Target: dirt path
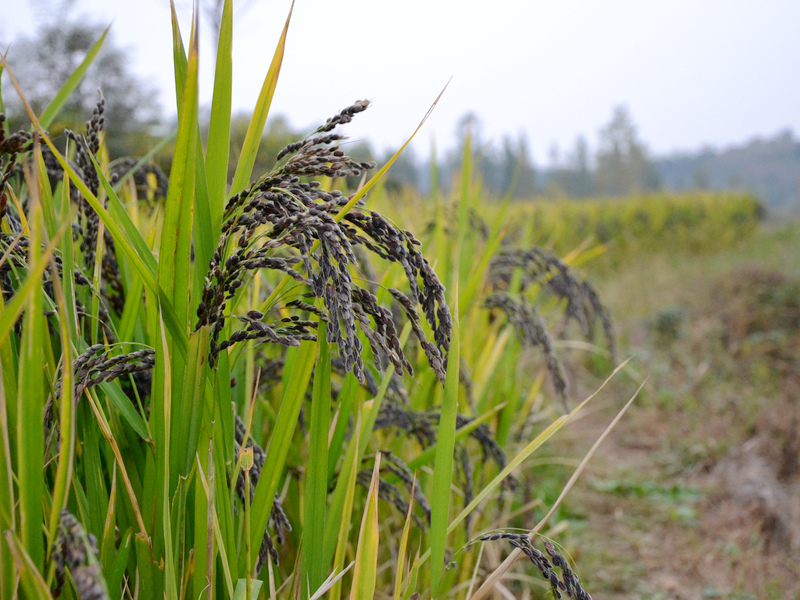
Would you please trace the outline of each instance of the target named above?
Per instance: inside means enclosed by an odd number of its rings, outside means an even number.
[[[800,278],[785,265],[800,265],[800,241],[790,237],[782,242],[766,237],[726,255],[686,258],[655,257],[606,282],[607,298],[617,318],[623,348],[635,354],[634,369],[650,376],[647,389],[596,455],[592,468],[568,499],[570,510],[586,519],[571,530],[568,545],[594,598],[694,599],[701,598],[739,599],[800,598]],[[571,433],[574,439],[594,440],[630,394],[631,381],[621,381],[603,397],[591,418],[581,419]],[[766,243],[776,244],[772,253],[763,254]],[[635,284],[643,293],[629,292]]]

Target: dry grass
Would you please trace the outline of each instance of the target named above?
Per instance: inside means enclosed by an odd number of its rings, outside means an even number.
[[[796,226],[774,228],[729,250],[706,256],[659,255],[635,261],[630,268],[598,284],[617,319],[624,348],[638,353],[640,369],[652,375],[649,391],[601,454],[601,469],[595,477],[592,488],[579,490],[572,500],[572,509],[586,520],[570,537],[570,545],[580,548],[588,586],[609,598],[791,598],[800,594],[800,534],[797,498],[800,491],[798,428],[800,413],[800,355],[797,287],[800,258],[795,241]],[[658,333],[658,315],[667,308],[680,321],[669,336]],[[636,295],[628,291],[636,280],[647,282]],[[584,419],[580,426],[594,430],[593,419]]]

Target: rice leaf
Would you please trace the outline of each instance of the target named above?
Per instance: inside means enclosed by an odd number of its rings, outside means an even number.
[[[503,329],[504,320],[498,320],[497,327],[502,329],[498,335],[495,331],[489,336],[478,360],[473,374],[475,387],[474,392],[479,409],[484,409],[485,405],[489,400],[492,379],[498,374],[496,368],[506,349],[509,341],[513,334],[513,330],[507,327]]]
[[[343,567],[350,531],[355,493],[357,486],[357,479],[358,469],[361,458],[353,451],[349,468],[346,472],[347,479],[343,503],[339,525],[334,558],[334,571]],[[340,600],[342,583],[338,580],[332,587],[330,593],[330,600]],[[358,447],[361,428],[361,419],[359,414],[356,418],[355,436],[353,441],[354,447]],[[324,555],[322,564],[327,564]],[[331,512],[331,514],[340,514]]]
[[[328,453],[328,432],[330,419],[331,385],[331,359],[325,322],[320,321],[318,333],[318,353],[312,390],[311,419],[309,457],[306,472],[306,481],[304,497],[304,514],[302,572],[301,578],[305,589],[317,590],[325,580],[325,564],[323,557],[327,499]]]
[[[114,561],[109,572],[105,577],[109,590],[120,590],[133,543],[133,536],[132,529],[128,528],[122,535],[114,557]]]
[[[117,329],[119,335],[119,339],[128,340],[133,339],[134,330],[140,317],[141,300],[144,289],[144,283],[142,277],[133,277],[131,283],[126,292],[126,303]]]
[[[414,595],[414,591],[417,586],[419,571],[421,565],[419,548],[415,554],[415,558],[411,566],[408,578],[408,584],[403,595],[403,600],[409,600]]]
[[[215,229],[212,221],[209,192],[207,183],[206,164],[203,158],[203,152],[197,113],[194,119],[194,171],[193,176],[194,192],[193,196],[194,222],[192,228],[195,258],[189,270],[191,274],[192,290],[202,289],[207,267],[213,252],[219,227]],[[179,122],[182,117],[185,106],[183,102],[186,92],[187,76],[190,66],[183,43],[175,10],[174,3],[171,3],[173,34],[173,57],[176,80],[176,98],[178,102]],[[191,46],[197,47],[193,28],[191,37],[193,41]]]
[[[264,81],[243,144],[230,190],[231,193],[237,193],[246,187],[250,179],[255,161],[257,152],[277,84],[285,49],[286,39],[294,5],[293,1],[273,57],[271,64]]]
[[[216,547],[220,555],[220,560],[223,570],[223,577],[226,588],[230,597],[234,596],[234,589],[232,575],[230,568],[230,563],[227,554],[227,548],[220,523],[218,511],[213,510],[214,503],[209,500],[208,507],[208,532],[214,541],[216,541]],[[207,499],[214,498],[215,500],[219,497],[215,477],[210,476],[207,480],[199,461],[198,455],[198,474]],[[213,447],[211,453],[213,457]],[[214,464],[214,469],[216,472],[216,467]]]
[[[118,380],[100,383],[98,387],[101,391],[111,402],[125,420],[143,440],[147,440],[151,439],[150,432],[146,423],[129,399],[122,390]]]
[[[170,483],[170,454],[172,442],[172,390],[173,386],[172,367],[167,339],[162,320],[158,329],[161,334],[161,353],[156,353],[156,361],[152,386],[151,417],[155,434],[156,468],[160,475],[157,503],[161,505],[161,524],[163,531],[156,537],[160,538],[159,548],[163,547],[164,557],[164,576],[165,596],[167,600],[178,600],[177,579],[175,568],[172,527],[169,498],[173,495]],[[163,372],[163,380],[159,375]],[[163,361],[163,367],[158,364]]]
[[[20,522],[19,529],[23,546],[34,568],[41,570],[44,564],[44,546],[42,533],[43,513],[42,499],[45,489],[42,474],[44,439],[41,419],[45,402],[45,379],[42,367],[47,374],[47,367],[44,363],[44,345],[49,344],[43,311],[43,290],[41,285],[34,285],[24,297],[25,303],[18,375],[19,387],[17,398],[17,431],[26,433],[17,437],[17,467]],[[41,253],[40,241],[41,225],[41,208],[34,195],[33,204],[28,210],[30,230],[28,263],[33,275],[47,259]]]
[[[116,553],[116,549],[117,505],[117,472],[116,465],[113,466],[111,485],[109,492],[109,497],[108,508],[104,523],[100,545],[100,563],[102,566],[103,573],[106,577],[111,574]]]
[[[100,38],[96,41],[75,71],[69,77],[42,113],[39,120],[41,126],[45,129],[49,127],[57,116],[65,104],[72,93],[79,85],[89,67],[96,57],[102,46],[110,29],[110,25],[104,31]]]
[[[190,337],[189,346],[182,384],[183,396],[180,402],[175,405],[175,442],[172,447],[173,460],[171,467],[174,477],[188,475],[193,465],[202,426],[201,420],[203,415],[206,378],[206,370],[208,355],[208,327],[203,327]]]
[[[72,475],[75,455],[75,406],[73,395],[72,341],[75,337],[75,330],[72,241],[70,237],[65,243],[62,236],[61,252],[62,262],[63,288],[53,267],[53,286],[58,300],[59,324],[61,339],[61,393],[59,417],[59,429],[61,437],[61,446],[55,480],[52,492],[52,502],[48,533],[48,541],[51,547],[55,538],[61,509],[65,508]],[[61,223],[71,222],[67,185],[62,187],[61,204]]]
[[[504,232],[498,232],[489,240],[481,252],[480,259],[477,264],[473,266],[469,273],[466,285],[463,292],[459,296],[459,310],[460,314],[465,314],[470,306],[474,305],[477,293],[480,285],[484,279],[489,266],[492,259],[495,255],[504,237]]]
[[[249,600],[249,598],[257,598],[263,585],[263,581],[255,579],[245,580],[247,579],[239,579],[237,581],[233,596],[233,600]],[[248,594],[247,585],[249,581],[251,587]]]
[[[488,421],[504,408],[507,404],[501,403],[488,411],[479,417],[473,419],[455,431],[455,441],[458,442],[464,439],[479,426]],[[429,464],[435,457],[437,444],[434,443],[422,451],[412,460],[408,462],[408,468],[413,471]]]
[[[11,462],[11,439],[9,435],[7,399],[13,395],[6,396],[5,376],[7,372],[5,356],[3,358],[3,377],[0,377],[0,433],[2,437],[0,441],[0,526],[3,531],[10,531],[15,528],[14,517],[14,507],[15,503],[13,485],[13,474]],[[12,555],[5,538],[0,538],[0,579],[0,597],[11,597],[15,583]],[[6,343],[0,346],[5,349],[10,345]]]
[[[192,208],[194,192],[194,176],[198,106],[197,92],[198,54],[197,25],[193,22],[192,41],[190,46],[183,95],[180,103],[178,131],[170,176],[168,195],[165,204],[161,239],[159,247],[158,281],[174,308],[180,325],[185,329],[188,323],[189,277],[190,252],[192,224]]]
[[[409,497],[409,505],[397,552],[397,561],[395,571],[395,577],[394,600],[400,600],[402,587],[408,541],[412,519],[414,503],[414,491],[417,485],[416,475],[412,482],[412,488]]]
[[[458,394],[460,363],[459,350],[459,326],[458,311],[456,310],[453,319],[453,325],[443,401],[437,437],[437,444],[434,465],[433,488],[431,500],[431,554],[432,558],[431,575],[431,597],[436,599],[439,595],[445,554],[453,469],[453,460],[455,441],[456,418],[458,406]]]
[[[212,516],[214,512],[213,495],[208,493],[207,487],[214,484],[214,470],[209,437],[201,436],[197,452],[194,456],[197,466],[195,473],[194,494],[194,533],[193,548],[194,552],[193,593],[194,598],[204,598],[211,600],[213,593],[213,577],[216,554],[214,543],[214,536]],[[208,476],[208,481],[200,485],[201,459],[206,461]],[[206,410],[205,414],[209,416],[210,410]]]
[[[222,15],[216,56],[217,56],[205,166],[207,174],[208,190],[211,212],[211,232],[217,233],[220,229],[225,200],[230,142],[232,70],[232,40],[233,6],[232,0],[225,0],[222,9]]]
[[[356,556],[350,600],[373,600],[375,593],[379,537],[378,506],[378,492],[380,477],[380,463],[381,455],[379,451],[376,455],[373,473],[367,497],[359,535]]]
[[[50,590],[40,573],[40,569],[26,551],[22,542],[12,529],[4,532],[5,543],[7,543],[14,560],[15,570],[15,576],[18,575],[23,588],[29,598],[48,599],[53,599]]]
[[[134,540],[136,559],[139,597],[146,598],[154,598],[161,597],[163,593],[159,594],[159,588],[157,578],[157,568],[152,555],[150,538],[143,531],[135,535]]]
[[[630,358],[617,367],[601,385],[596,390],[569,413],[561,416],[553,422],[522,449],[517,454],[496,477],[492,479],[456,517],[449,525],[447,530],[448,534],[455,530],[474,509],[490,494],[521,464],[584,408],[630,360]],[[432,556],[430,548],[420,559],[423,563]]]
[[[139,506],[138,498],[134,491],[132,483],[127,471],[126,465],[118,444],[114,437],[108,422],[98,402],[93,389],[89,388],[85,392],[88,403],[94,415],[96,423],[104,437],[110,446],[125,487],[129,501],[138,525],[140,533],[147,531]]]
[[[323,584],[308,600],[317,600],[330,590],[336,585],[347,572],[356,564],[352,561],[348,566],[343,569],[337,574],[335,571],[330,574]],[[334,600],[332,595],[330,600]]]
[[[86,493],[88,504],[91,508],[84,523],[86,530],[102,539],[103,521],[108,511],[109,495],[106,487],[102,460],[100,448],[101,440],[97,427],[93,421],[91,408],[84,402],[78,406],[78,416],[79,428],[83,458],[83,486]]]
[[[38,261],[29,265],[28,274],[25,280],[11,300],[5,305],[0,313],[0,345],[4,345],[9,333],[18,320],[30,298],[41,286],[42,276],[54,252],[60,236],[55,238],[44,248]],[[60,233],[62,235],[66,228],[62,225]]]
[[[337,465],[343,449],[343,442],[349,428],[349,421],[359,384],[356,377],[352,373],[348,373],[345,377],[342,387],[337,399],[338,403],[334,421],[331,426],[332,430],[329,435],[328,480],[329,486],[333,481]]]
[[[56,235],[58,227],[57,223],[55,202],[46,169],[40,145],[36,144],[34,147],[34,154],[33,159],[35,164],[34,168],[40,195],[40,201],[43,217],[45,234],[42,239]]]
[[[329,514],[336,515],[341,514],[344,506],[347,493],[346,485],[350,478],[349,468],[356,468],[360,465],[366,451],[367,445],[381,406],[394,373],[394,366],[390,364],[383,376],[378,392],[369,404],[365,403],[361,408],[365,416],[358,415],[361,421],[360,433],[355,442],[349,445],[344,459],[344,465],[341,471],[329,505]],[[324,563],[328,564],[333,557],[336,547],[339,530],[334,520],[327,520],[324,547]],[[411,331],[411,325],[407,322],[399,337],[400,345],[402,348],[407,341]]]
[[[262,472],[253,498],[251,521],[252,525],[251,540],[252,547],[259,547],[266,527],[273,502],[294,431],[297,425],[299,413],[313,368],[316,356],[316,343],[305,341],[300,346],[291,373],[291,377],[282,398],[276,423],[271,435]],[[239,568],[241,575],[247,570],[252,569],[253,565],[244,565],[243,556],[240,555]]]

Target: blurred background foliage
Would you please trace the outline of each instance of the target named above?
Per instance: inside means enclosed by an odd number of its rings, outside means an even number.
[[[387,190],[413,189],[424,195],[431,191],[431,173],[436,171],[439,191],[448,192],[460,168],[465,140],[469,133],[475,154],[475,168],[486,191],[497,198],[508,196],[517,199],[543,198],[548,200],[627,196],[652,192],[679,192],[692,190],[748,192],[762,199],[766,206],[783,214],[800,212],[800,141],[790,129],[769,138],[757,138],[725,149],[701,148],[655,157],[641,138],[630,106],[617,105],[594,141],[594,152],[587,136],[578,135],[572,147],[564,149],[552,145],[546,166],[534,163],[525,134],[505,135],[496,140],[483,136],[480,115],[467,112],[456,126],[456,144],[438,157],[434,149],[427,157],[406,150],[388,174]],[[126,49],[115,44],[112,30],[101,52],[50,131],[56,135],[64,128],[77,129],[96,101],[95,89],[101,89],[107,101],[108,150],[112,158],[143,156],[168,132],[177,128],[173,117],[166,117],[152,86],[132,73],[126,57]],[[76,15],[75,0],[56,2],[40,0],[41,27],[13,44],[11,52],[21,84],[27,89],[35,111],[42,109],[106,27]],[[274,163],[274,156],[287,142],[309,133],[293,125],[285,115],[271,115],[261,142],[255,172],[266,172]],[[348,151],[354,158],[386,160],[395,150],[373,148],[368,140],[348,141]],[[6,96],[6,111],[11,129],[24,126],[24,112],[13,92]],[[231,136],[232,148],[241,147],[250,115],[242,113],[233,116]],[[167,143],[152,159],[167,173],[172,149]],[[219,13],[219,1],[208,0],[201,5],[207,18]],[[237,4],[237,15],[246,14],[250,3]],[[207,19],[212,30],[218,27],[217,20]],[[236,157],[232,150],[229,164],[235,164]]]

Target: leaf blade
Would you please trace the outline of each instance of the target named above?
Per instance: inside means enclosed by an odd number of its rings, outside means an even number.
[[[79,66],[68,78],[54,98],[50,102],[41,115],[39,121],[41,125],[45,129],[50,126],[55,118],[61,110],[69,97],[79,84],[89,67],[96,57],[100,50],[105,40],[110,29],[110,25],[104,31],[101,36],[90,49]]]
[[[248,128],[231,187],[231,193],[237,193],[246,187],[251,176],[259,144],[271,105],[280,72],[285,49],[286,39],[294,6],[293,2],[288,15],[269,69],[264,81],[250,124]]]

